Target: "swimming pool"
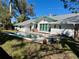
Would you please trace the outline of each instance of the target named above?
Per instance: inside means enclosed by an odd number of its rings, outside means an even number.
[[[44,36],[39,34],[27,33],[28,34],[21,32],[18,32],[14,33],[7,33],[10,35],[15,36],[29,40],[30,40],[37,42],[42,41],[46,38]]]

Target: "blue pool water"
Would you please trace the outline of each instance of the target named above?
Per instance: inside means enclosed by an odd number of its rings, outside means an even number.
[[[30,33],[26,34],[21,32],[17,33],[9,33],[9,35],[11,35],[23,38],[29,38],[33,40],[33,41],[40,40],[41,40],[45,37],[43,36],[38,34],[34,34]]]

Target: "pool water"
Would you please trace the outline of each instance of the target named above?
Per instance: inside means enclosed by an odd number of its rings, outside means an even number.
[[[40,40],[41,40],[42,37],[42,41],[44,37],[42,35],[34,34],[27,34],[27,35],[23,37],[27,38],[31,38],[33,41]]]
[[[56,42],[57,38],[56,36],[50,36],[47,38],[42,35],[38,34],[28,33],[29,34],[22,33],[18,32],[20,33],[9,33],[9,35],[17,36],[18,37],[23,38],[27,40],[29,40],[29,39],[35,42],[43,42],[44,38],[45,39],[50,43]]]
[[[29,38],[33,40],[31,41],[37,41],[44,40],[44,36],[37,34],[27,33],[29,34],[21,33],[13,33],[11,34],[10,32],[10,36],[11,35],[23,38]]]

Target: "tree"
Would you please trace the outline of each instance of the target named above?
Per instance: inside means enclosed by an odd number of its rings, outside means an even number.
[[[8,25],[9,27],[11,23],[10,18],[9,9],[5,6],[3,6],[1,0],[0,3],[0,22],[3,23],[5,29],[8,29]]]
[[[22,22],[26,20],[29,20],[30,18],[29,17],[25,17],[24,13],[23,15],[22,13],[21,15],[17,17],[17,22],[19,22],[17,23]]]
[[[12,11],[13,16],[15,16],[18,20],[18,22],[22,22],[29,19],[28,15],[29,16],[33,16],[34,15],[33,10],[33,9],[32,5],[28,5],[26,1],[27,0],[11,0],[12,4],[12,9],[13,13]],[[18,14],[19,14],[19,15],[18,16]]]
[[[33,16],[34,12],[33,14],[33,9],[32,5],[28,5],[26,1],[27,0],[10,0],[8,5],[7,1],[6,3],[6,0],[0,0],[0,20],[4,25],[4,29],[5,27],[8,28],[7,26],[10,26],[11,22],[11,18],[14,17],[18,19],[17,22],[22,22],[30,18],[27,16]]]
[[[79,11],[79,0],[61,0],[64,4],[64,8],[68,9],[73,13],[78,13]]]

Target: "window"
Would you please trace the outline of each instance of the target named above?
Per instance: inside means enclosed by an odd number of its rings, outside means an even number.
[[[47,24],[44,24],[44,31],[47,31]]]
[[[59,29],[61,29],[61,25],[59,25]]]
[[[49,26],[47,25],[49,24],[40,24],[40,31],[48,31]]]
[[[40,30],[42,30],[42,24],[40,24]]]
[[[51,32],[51,25],[49,23],[49,32]]]
[[[44,30],[44,23],[43,25],[43,32]]]
[[[54,28],[56,28],[56,25],[54,25]]]
[[[36,24],[34,24],[34,28],[36,29],[38,25]]]

